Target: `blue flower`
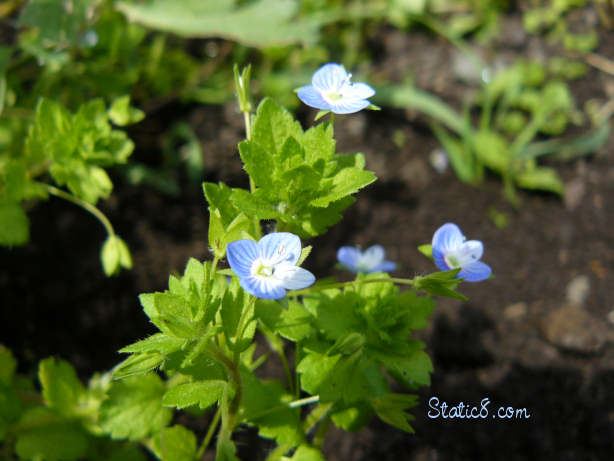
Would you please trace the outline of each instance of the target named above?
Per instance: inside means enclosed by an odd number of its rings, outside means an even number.
[[[348,246],[344,246],[339,249],[337,253],[337,258],[339,262],[349,270],[357,273],[362,272],[387,272],[395,270],[396,264],[391,261],[385,260],[385,251],[381,245],[374,245],[363,252],[357,248]]]
[[[240,279],[241,286],[250,294],[263,299],[276,299],[283,298],[286,294],[286,290],[293,290],[305,288],[315,283],[315,277],[311,272],[296,266],[301,253],[301,243],[299,237],[293,234],[285,232],[267,234],[258,242],[244,239],[229,243],[227,247],[227,256],[230,267]]]
[[[351,74],[348,74],[342,66],[338,64],[330,63],[323,66],[315,72],[312,78],[312,84],[299,88],[297,96],[307,105],[322,110],[329,110],[336,114],[345,114],[354,113],[366,108],[371,104],[367,99],[376,93],[369,85],[362,83],[350,83]]]
[[[466,239],[457,225],[452,223],[446,223],[437,230],[434,234],[432,242],[432,253],[435,263],[439,269],[445,271],[460,268],[462,268],[456,276],[470,282],[477,282],[489,278],[492,272],[491,268],[486,264],[479,261],[483,254],[483,245],[481,241],[473,240],[466,241]]]

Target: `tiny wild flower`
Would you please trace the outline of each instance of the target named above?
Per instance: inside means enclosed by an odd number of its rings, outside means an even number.
[[[299,88],[297,95],[306,105],[322,110],[329,110],[336,114],[348,114],[357,112],[368,107],[371,103],[367,99],[376,93],[369,85],[362,83],[350,83],[351,74],[347,73],[342,65],[330,63],[323,66],[315,72],[312,78],[312,84]]]
[[[305,288],[315,283],[315,278],[312,273],[296,265],[301,254],[301,243],[299,237],[291,233],[280,232],[266,235],[257,242],[245,239],[235,241],[228,244],[227,249],[227,258],[230,266],[240,279],[241,286],[250,294],[262,299],[280,299],[286,295],[286,290],[293,290]]]
[[[483,254],[483,245],[481,241],[475,240],[466,241],[466,239],[457,225],[452,223],[446,223],[435,232],[432,241],[432,253],[435,263],[439,269],[445,271],[460,268],[462,268],[456,276],[470,282],[477,282],[482,281],[490,277],[492,270],[488,265],[480,261]]]
[[[375,272],[389,272],[395,270],[396,264],[391,261],[385,260],[385,249],[380,245],[373,245],[363,252],[356,247],[344,246],[339,249],[337,253],[337,258],[340,263],[349,270],[356,273],[364,272],[368,273]]]

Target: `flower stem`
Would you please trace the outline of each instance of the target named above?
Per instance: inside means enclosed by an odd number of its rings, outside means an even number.
[[[211,440],[220,421],[221,417],[221,407],[218,408],[210,424],[202,443],[197,452],[195,459],[201,459],[205,452]]]
[[[416,279],[390,278],[380,278],[376,279],[356,280],[352,281],[318,285],[300,290],[294,291],[288,294],[288,297],[294,298],[298,296],[326,290],[330,289],[341,288],[373,283],[388,282],[396,283],[402,285],[407,285],[414,286],[416,283]]]
[[[105,215],[95,206],[63,190],[51,185],[44,183],[38,183],[50,194],[68,201],[84,209],[96,217],[104,227],[109,236],[114,236],[115,232],[111,223]]]

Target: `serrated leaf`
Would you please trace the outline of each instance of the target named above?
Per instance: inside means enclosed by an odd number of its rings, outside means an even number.
[[[120,353],[139,353],[158,352],[167,355],[181,348],[187,342],[183,339],[167,335],[160,333],[153,334],[154,335],[125,347],[119,350]]]
[[[40,361],[38,377],[42,387],[42,395],[48,407],[52,408],[62,415],[69,417],[76,413],[80,400],[84,398],[85,390],[82,384],[79,380],[73,367],[67,362],[51,358]]]
[[[153,437],[151,443],[151,448],[155,456],[162,461],[191,461],[195,459],[197,448],[197,442],[196,437],[192,431],[180,425],[175,425],[164,429]]]
[[[239,152],[244,165],[244,169],[252,178],[258,187],[267,188],[272,187],[272,177],[271,173],[275,168],[275,164],[273,160],[272,153],[268,151],[262,146],[252,141],[247,140],[239,143]]]
[[[378,416],[385,422],[397,428],[409,433],[416,433],[408,422],[416,418],[405,412],[405,410],[416,406],[418,402],[417,396],[409,394],[390,394],[373,400],[372,404]]]
[[[165,392],[165,385],[156,374],[148,374],[141,376],[130,377],[120,381],[113,382],[100,409],[99,419],[102,429],[116,439],[122,439],[127,438],[133,441],[137,441],[155,433],[165,427],[170,421],[172,417],[172,411],[162,406],[162,398]]]
[[[207,408],[219,400],[222,396],[227,385],[225,381],[219,380],[209,380],[180,384],[168,390],[164,395],[162,401],[163,405],[168,406],[175,407],[179,409],[198,404],[201,409]]]
[[[411,388],[418,386],[423,386],[430,385],[430,373],[434,370],[429,356],[423,350],[416,350],[411,353],[400,354],[380,353],[376,355],[378,359],[382,361],[389,371],[402,382]]]
[[[280,212],[267,201],[243,189],[236,188],[232,190],[231,201],[236,208],[247,216],[259,219],[274,219],[279,216]]]
[[[327,206],[331,203],[354,193],[366,186],[374,182],[377,178],[372,172],[353,168],[346,168],[337,173],[333,178],[331,190],[324,195],[310,202],[311,205],[317,207],[323,207]]]
[[[21,207],[16,203],[5,203],[0,205],[0,245],[11,246],[25,244],[29,239],[29,219]]]
[[[117,379],[123,379],[131,376],[144,375],[162,364],[166,358],[166,354],[156,353],[141,353],[139,354],[134,354],[116,366],[113,370],[113,376]]]
[[[414,287],[419,290],[423,290],[433,295],[443,296],[466,301],[468,299],[455,291],[456,287],[460,284],[462,280],[456,277],[461,268],[457,268],[449,271],[436,272],[428,275],[416,278]]]
[[[265,98],[258,106],[255,118],[251,140],[261,146],[266,151],[276,155],[280,153],[286,140],[291,136],[298,140],[302,137],[303,131],[300,125],[287,110],[282,107],[269,98]]]

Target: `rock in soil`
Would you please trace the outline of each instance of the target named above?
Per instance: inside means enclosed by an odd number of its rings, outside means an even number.
[[[550,313],[544,318],[540,326],[541,332],[548,341],[561,349],[582,354],[595,354],[601,352],[608,341],[612,341],[613,334],[605,323],[586,311],[575,306],[565,306]]]

